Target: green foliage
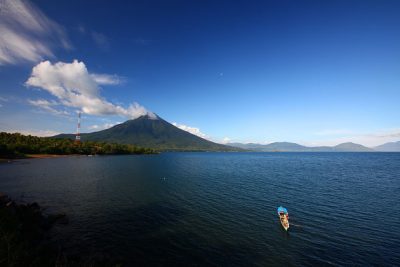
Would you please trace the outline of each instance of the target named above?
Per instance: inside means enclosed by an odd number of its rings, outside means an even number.
[[[152,149],[139,147],[132,145],[121,144],[89,141],[77,143],[69,139],[58,139],[39,137],[29,135],[27,136],[17,133],[10,133],[0,132],[0,158],[20,158],[27,154],[56,154],[61,155],[78,154],[82,154],[86,155],[91,154],[109,155],[114,154],[149,154],[156,152]]]

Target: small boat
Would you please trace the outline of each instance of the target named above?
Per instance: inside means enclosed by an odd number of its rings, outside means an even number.
[[[281,206],[280,205],[277,210],[280,220],[282,227],[287,231],[289,228],[289,215],[287,209]]]

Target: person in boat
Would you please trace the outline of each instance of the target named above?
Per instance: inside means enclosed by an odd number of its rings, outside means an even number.
[[[286,231],[289,227],[289,216],[287,211],[285,207],[280,206],[279,208],[278,206],[278,216],[279,214],[280,221],[282,225],[285,229]]]
[[[280,219],[280,220],[286,224],[286,221],[290,220],[289,219],[289,215],[284,213],[285,212],[281,212],[279,213]]]

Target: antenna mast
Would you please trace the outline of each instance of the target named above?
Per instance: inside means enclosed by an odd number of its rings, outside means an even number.
[[[76,143],[80,143],[81,139],[80,133],[81,119],[81,112],[78,112],[78,121],[76,135],[75,141]]]

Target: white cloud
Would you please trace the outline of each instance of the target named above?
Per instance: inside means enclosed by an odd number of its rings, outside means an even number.
[[[175,122],[173,122],[172,125],[190,133],[197,136],[215,143],[224,144],[226,144],[232,142],[232,139],[228,137],[225,137],[222,139],[212,137],[202,132],[201,131],[199,128],[186,125],[182,124],[179,124]]]
[[[172,123],[172,124],[177,127],[192,134],[196,135],[202,138],[208,139],[208,136],[200,131],[200,129],[195,127],[188,126],[183,124],[179,124],[175,122]]]
[[[92,125],[87,128],[90,130],[96,130],[100,128],[100,126],[95,124],[96,125]]]
[[[28,102],[32,105],[41,107],[46,106],[54,106],[59,104],[55,101],[54,100],[50,101],[43,99],[38,99],[36,100],[28,100]]]
[[[35,66],[32,70],[32,73],[25,85],[40,88],[47,91],[58,99],[61,104],[68,107],[78,108],[84,113],[91,115],[118,115],[133,119],[145,115],[147,115],[155,119],[157,118],[155,114],[147,110],[142,106],[137,103],[133,103],[126,108],[120,105],[116,105],[108,101],[101,96],[97,82],[88,71],[84,63],[76,60],[70,63],[59,62],[54,64],[48,61],[44,61]]]
[[[97,74],[93,73],[89,75],[93,78],[93,80],[99,85],[117,85],[123,83],[125,79],[117,75],[101,74]]]
[[[59,134],[61,133],[56,131],[50,130],[40,130],[32,129],[28,129],[26,130],[7,130],[7,132],[12,133],[20,133],[24,135],[28,135],[44,137],[54,136]]]
[[[231,138],[227,137],[224,137],[221,143],[226,144],[231,142],[232,141]]]
[[[95,124],[88,127],[89,130],[94,130],[98,131],[110,128],[116,125],[121,123],[122,122],[117,122],[115,123],[105,123],[101,125],[99,125]]]
[[[30,100],[32,99],[28,100],[28,103],[43,110],[53,114],[56,115],[69,115],[69,113],[67,111],[63,110],[58,110],[53,106],[57,106],[60,104],[55,101],[49,101],[44,99]]]
[[[14,0],[0,0],[0,65],[11,64],[15,64],[21,61],[27,61],[36,62],[46,57],[53,57],[52,46],[56,45],[69,49],[72,47],[63,28],[55,22],[50,19],[36,7],[28,1]]]

